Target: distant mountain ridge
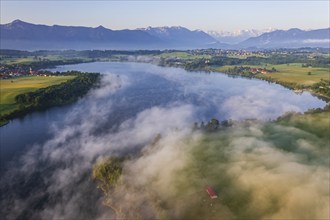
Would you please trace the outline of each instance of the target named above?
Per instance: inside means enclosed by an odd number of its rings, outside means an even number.
[[[182,27],[170,27],[127,30],[113,30],[105,28],[101,26],[95,28],[87,27],[54,25],[52,26],[32,24],[18,20],[16,20],[8,24],[2,24],[0,28],[1,44],[1,48],[12,49],[17,49],[18,46],[27,47],[37,47],[33,49],[122,49],[156,49],[177,47],[186,48],[201,48],[206,47],[211,44],[217,43],[217,41],[203,31],[191,31]]]
[[[82,50],[89,49],[113,49],[126,50],[149,49],[189,49],[210,48],[233,49],[239,49],[254,48],[258,49],[279,48],[318,47],[330,48],[330,28],[321,29],[306,31],[295,28],[286,31],[282,30],[277,30],[261,34],[255,30],[239,32],[232,36],[226,36],[226,33],[217,33],[213,32],[206,33],[200,30],[196,30],[192,31],[184,27],[177,26],[171,27],[150,27],[131,30],[114,30],[108,29],[102,26],[95,27],[69,26],[33,24],[19,20],[16,20],[10,23],[0,25],[0,49],[7,49],[30,50],[47,50],[70,49]],[[234,42],[225,41],[225,37],[236,37]]]
[[[288,30],[278,30],[271,32],[263,34],[257,37],[252,37],[238,44],[239,47],[248,48],[246,47],[267,48],[288,48],[311,47],[323,47],[330,48],[330,28],[319,29],[315,30],[305,31],[297,28],[293,28]]]
[[[85,41],[109,41],[107,40],[116,41],[131,41],[133,40],[137,42],[152,41],[156,41],[158,40],[142,31],[134,30],[123,30],[115,31],[107,29],[102,26],[95,28],[84,27],[74,26],[62,26],[56,25],[50,26],[33,24],[25,22],[18,20],[16,20],[11,23],[3,25],[1,25],[1,39],[34,40],[39,40],[62,41],[68,41],[72,40]]]
[[[46,47],[52,49],[75,49],[75,46],[84,48],[85,47],[87,48],[92,46],[96,47],[104,45],[105,43],[121,45],[126,44],[133,46],[138,44],[142,45],[147,44],[151,45],[160,43],[160,40],[142,31],[136,30],[126,30],[114,31],[100,26],[95,28],[72,26],[63,26],[55,25],[51,26],[43,25],[38,25],[25,22],[18,20],[12,21],[12,23],[1,25],[1,33],[0,31],[1,41],[6,40],[7,45],[2,43],[0,47],[11,46],[10,43],[19,44],[23,46],[30,46],[24,44],[32,44],[31,47],[37,43],[41,48],[36,49],[43,49]]]

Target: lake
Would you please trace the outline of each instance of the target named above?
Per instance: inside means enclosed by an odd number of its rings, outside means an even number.
[[[59,71],[76,70],[87,72],[99,72],[104,74],[100,88],[94,90],[74,104],[63,107],[53,108],[43,112],[32,113],[22,119],[14,119],[7,125],[0,128],[1,154],[1,191],[6,193],[0,199],[8,201],[6,214],[10,213],[15,217],[19,216],[40,217],[46,218],[52,216],[78,218],[82,216],[96,217],[99,210],[90,210],[88,205],[79,203],[82,198],[88,197],[89,205],[100,201],[100,194],[95,191],[93,184],[87,183],[88,173],[92,165],[99,156],[105,154],[124,154],[139,146],[143,146],[159,134],[165,133],[172,129],[184,129],[191,126],[195,123],[207,122],[214,117],[221,121],[230,119],[234,120],[257,119],[265,121],[275,119],[287,112],[303,112],[311,108],[325,107],[326,103],[306,92],[297,95],[292,91],[281,86],[256,79],[234,78],[220,73],[190,72],[177,68],[161,67],[150,64],[140,63],[126,63],[96,62],[73,65],[59,66],[51,71]],[[63,192],[70,194],[73,187],[80,192],[79,196],[69,199],[63,196]],[[76,212],[65,210],[64,203],[69,207]],[[7,185],[8,181],[13,181],[12,186]],[[15,209],[20,210],[15,216]],[[51,182],[57,182],[56,186]],[[37,212],[32,210],[43,210]],[[62,215],[57,213],[67,213]]]

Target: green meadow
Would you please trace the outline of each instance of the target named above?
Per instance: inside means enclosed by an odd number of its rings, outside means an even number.
[[[257,74],[261,77],[265,76],[270,77],[279,81],[287,83],[296,83],[300,85],[306,85],[308,86],[318,82],[322,79],[329,79],[330,75],[330,71],[328,68],[312,67],[302,67],[302,63],[292,63],[288,64],[284,64],[276,65],[269,64],[257,66],[249,65],[242,65],[244,66],[254,68],[264,68],[269,69],[276,68],[277,72],[266,74],[267,75]],[[229,68],[233,68],[234,66],[228,65],[214,68],[217,71],[222,72],[226,72]]]
[[[1,85],[0,92],[1,96],[0,103],[0,116],[11,112],[18,108],[18,106],[15,101],[15,97],[20,94],[34,91],[38,89],[62,83],[74,78],[76,76],[54,76],[50,77],[42,76],[31,76],[27,77],[24,77],[8,79],[4,79],[0,80],[0,87]]]
[[[330,75],[330,71],[328,68],[312,67],[304,67],[299,63],[290,63],[292,64],[271,65],[267,65],[266,69],[271,69],[274,67],[278,72],[273,73],[266,75],[269,76],[275,79],[286,82],[297,83],[303,85],[311,85],[318,82],[322,79],[329,79]]]

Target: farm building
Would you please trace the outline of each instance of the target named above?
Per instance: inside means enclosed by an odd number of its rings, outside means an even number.
[[[217,194],[212,187],[211,188],[210,186],[206,188],[206,191],[211,198],[213,199],[218,198],[218,195]]]

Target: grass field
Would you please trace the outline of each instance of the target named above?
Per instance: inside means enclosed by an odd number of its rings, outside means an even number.
[[[280,81],[285,82],[296,83],[302,85],[311,85],[318,82],[322,79],[329,79],[330,77],[330,71],[328,68],[310,67],[311,68],[302,67],[302,64],[298,63],[293,63],[289,64],[273,65],[269,64],[260,66],[256,66],[248,65],[249,67],[254,68],[264,68],[271,69],[274,67],[277,71],[277,72],[265,75],[268,77],[270,77]],[[215,70],[221,72],[228,70],[228,68],[232,68],[235,66],[224,66],[220,67],[216,67]],[[311,75],[307,75],[309,71]]]
[[[301,64],[299,64],[294,63],[292,64],[286,65],[288,64],[276,65],[269,65],[265,68],[270,69],[274,67],[278,72],[271,74],[267,75],[275,79],[286,82],[291,82],[300,84],[305,85],[310,85],[318,82],[322,79],[329,79],[330,75],[329,69],[327,68],[312,67],[308,68],[304,67],[301,67]],[[311,75],[308,75],[309,71]]]
[[[1,87],[0,92],[1,96],[0,101],[0,115],[6,114],[16,109],[18,107],[15,103],[15,97],[20,94],[29,92],[34,91],[40,88],[43,88],[54,85],[59,84],[75,77],[76,76],[56,76],[52,77],[38,76],[33,76],[31,77],[25,77],[10,79],[0,80],[0,85]]]

